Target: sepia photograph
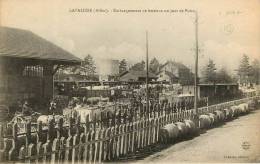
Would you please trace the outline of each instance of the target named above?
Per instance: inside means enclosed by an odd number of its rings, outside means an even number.
[[[75,163],[79,164],[92,163],[260,163],[260,0],[202,0],[198,1],[190,0],[110,0],[0,0],[0,163]]]

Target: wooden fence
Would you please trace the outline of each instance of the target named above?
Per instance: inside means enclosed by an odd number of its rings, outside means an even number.
[[[86,121],[84,124],[80,123],[80,117],[69,118],[68,124],[64,124],[63,118],[61,117],[56,120],[52,120],[46,125],[47,129],[41,122],[37,124],[37,130],[32,132],[32,122],[25,123],[25,133],[18,134],[18,125],[13,123],[11,136],[3,136],[3,127],[0,128],[0,149],[0,161],[13,161],[42,163],[50,163],[69,162],[73,163],[78,162],[82,162],[99,163],[105,161],[114,161],[122,157],[126,157],[150,146],[156,145],[159,141],[159,129],[165,125],[171,123],[182,121],[185,119],[193,119],[195,110],[184,110],[176,108],[173,104],[167,103],[169,104],[152,104],[148,110],[143,106],[136,109],[132,109],[134,118],[125,117],[126,113],[121,114],[124,117],[103,119],[100,121],[95,120],[91,121],[86,116]],[[199,114],[210,112],[218,109],[222,109],[248,101],[254,98],[260,99],[260,97],[251,97],[243,99],[227,102],[198,109]]]

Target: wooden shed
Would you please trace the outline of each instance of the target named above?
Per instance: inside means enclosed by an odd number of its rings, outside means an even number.
[[[58,69],[62,66],[67,65],[75,65],[80,64],[81,60],[70,53],[66,51],[52,43],[33,33],[29,31],[25,30],[7,27],[0,27],[0,104],[4,104],[11,105],[15,103],[19,100],[23,101],[24,100],[32,99],[36,103],[43,103],[49,101],[53,96],[53,76]]]

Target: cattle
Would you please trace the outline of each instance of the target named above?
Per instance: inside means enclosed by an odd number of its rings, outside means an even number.
[[[230,109],[232,110],[233,116],[234,117],[238,117],[239,113],[239,109],[238,106],[231,106]]]
[[[240,114],[247,114],[249,112],[248,108],[248,104],[244,103],[240,104],[239,103],[238,107]]]
[[[211,125],[213,125],[217,123],[219,122],[217,121],[219,121],[217,116],[216,115],[212,113],[208,113],[207,115],[208,115],[211,121]]]
[[[224,112],[220,111],[221,110],[217,110],[212,113],[215,114],[217,117],[219,121],[219,122],[223,122],[225,120],[225,116]]]
[[[247,103],[248,105],[249,110],[251,111],[256,109],[257,107],[257,101],[258,100],[255,99],[251,100]]]
[[[232,119],[233,115],[233,111],[229,108],[225,108],[224,110],[223,108],[223,111],[225,115],[225,119],[229,120]]]
[[[48,125],[49,121],[50,122],[53,118],[55,122],[58,122],[59,119],[64,117],[61,115],[42,115],[37,118],[37,123],[42,122],[43,125]]]

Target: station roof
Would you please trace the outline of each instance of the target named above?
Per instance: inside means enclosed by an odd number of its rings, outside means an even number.
[[[30,31],[21,29],[6,27],[0,26],[0,57],[8,57],[24,59],[28,59],[47,60],[58,62],[59,61],[68,64],[79,64],[82,60],[73,55],[69,52],[63,49],[41,37],[35,34]]]

